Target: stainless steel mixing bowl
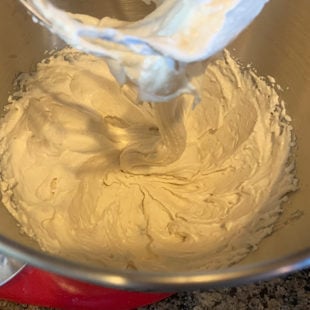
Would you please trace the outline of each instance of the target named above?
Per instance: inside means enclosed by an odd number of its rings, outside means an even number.
[[[71,277],[102,285],[143,290],[172,290],[202,287],[213,287],[221,285],[232,285],[270,277],[302,268],[310,265],[310,235],[309,231],[310,219],[309,203],[310,199],[310,166],[308,162],[310,155],[310,146],[308,134],[310,130],[310,49],[310,0],[271,0],[257,20],[228,48],[244,63],[252,63],[261,75],[272,75],[284,89],[281,95],[288,105],[288,109],[293,118],[293,122],[298,140],[298,147],[296,152],[297,172],[300,182],[300,190],[291,196],[285,207],[285,211],[277,223],[275,232],[261,243],[258,249],[241,262],[230,268],[205,272],[153,273],[104,269],[97,266],[92,266],[43,253],[34,242],[19,233],[16,223],[3,206],[0,206],[0,252],[21,260],[29,264]],[[45,51],[65,46],[62,42],[39,25],[34,24],[22,5],[17,0],[1,0],[0,8],[0,103],[5,106],[15,76],[20,72],[31,70],[36,63],[43,58]],[[56,1],[61,7],[101,17],[107,15],[129,20],[140,18],[146,13],[147,7],[140,1],[130,0],[113,0],[97,1],[69,0],[71,1]]]

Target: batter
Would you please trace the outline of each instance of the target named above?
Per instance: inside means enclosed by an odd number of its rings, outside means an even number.
[[[43,250],[66,257],[116,268],[147,270],[182,270],[222,268],[237,262],[256,247],[261,240],[272,232],[272,226],[282,211],[281,202],[287,193],[296,189],[293,167],[289,160],[292,136],[292,127],[284,105],[274,89],[250,70],[242,70],[227,52],[217,60],[209,64],[199,80],[201,102],[193,109],[193,95],[186,94],[168,103],[137,102],[137,92],[128,86],[120,87],[111,74],[105,60],[70,49],[64,49],[38,65],[35,73],[21,75],[17,82],[21,89],[12,96],[0,129],[1,189],[3,203],[20,224],[23,231],[37,241]]]

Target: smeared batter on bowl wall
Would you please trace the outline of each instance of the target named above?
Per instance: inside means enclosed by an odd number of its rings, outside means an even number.
[[[224,267],[235,263],[256,247],[261,240],[272,232],[272,226],[281,213],[281,202],[287,193],[297,188],[292,165],[289,160],[292,141],[292,127],[284,105],[274,89],[250,70],[242,70],[227,52],[219,59],[209,64],[200,81],[201,102],[194,109],[192,95],[185,95],[167,103],[158,103],[173,110],[171,124],[176,130],[176,148],[184,142],[185,147],[179,157],[165,165],[166,158],[173,158],[174,145],[161,142],[167,138],[171,140],[169,128],[160,123],[155,105],[146,102],[137,103],[134,91],[127,86],[122,88],[114,80],[104,60],[66,48],[39,64],[35,73],[19,76],[20,90],[11,97],[6,116],[1,122],[1,187],[3,203],[20,224],[22,231],[38,241],[43,250],[67,257],[119,268],[135,268],[141,270],[171,270],[208,269]]]

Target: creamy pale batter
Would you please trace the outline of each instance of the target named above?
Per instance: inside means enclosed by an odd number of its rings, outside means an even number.
[[[271,233],[273,224],[281,213],[281,201],[287,193],[296,189],[296,183],[289,160],[292,135],[292,128],[284,105],[274,89],[250,70],[242,70],[227,52],[219,59],[209,64],[200,81],[201,102],[193,109],[191,94],[184,95],[171,102],[154,104],[137,102],[137,93],[125,85],[122,89],[113,78],[104,60],[66,48],[38,65],[36,73],[20,75],[18,82],[21,90],[14,94],[0,129],[1,190],[3,203],[20,224],[23,231],[36,240],[44,250],[66,257],[118,268],[132,268],[142,270],[181,270],[221,268],[235,263],[256,247],[260,240]]]

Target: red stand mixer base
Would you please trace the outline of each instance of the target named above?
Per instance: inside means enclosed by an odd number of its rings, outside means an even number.
[[[106,288],[93,285],[70,279],[31,267],[26,267],[12,280],[0,288],[0,298],[20,303],[65,309],[66,310],[91,310],[95,309],[106,310],[127,310],[132,309],[159,301],[171,295],[171,293],[152,293],[130,292]]]

